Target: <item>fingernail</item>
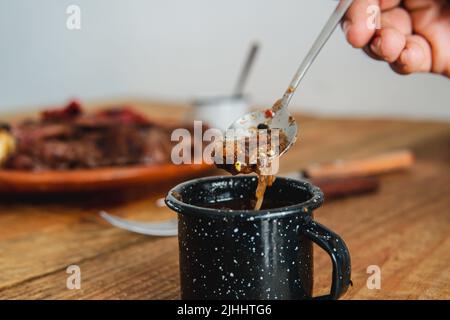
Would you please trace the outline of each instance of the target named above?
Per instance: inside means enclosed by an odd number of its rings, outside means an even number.
[[[344,31],[345,36],[347,36],[350,26],[350,21],[346,20],[345,20],[342,25],[343,33]]]
[[[377,55],[381,57],[382,56],[381,47],[381,39],[380,37],[376,37],[372,42],[370,46],[371,51]]]

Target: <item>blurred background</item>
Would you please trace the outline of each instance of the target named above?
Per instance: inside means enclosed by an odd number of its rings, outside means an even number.
[[[194,97],[229,94],[232,90],[250,43],[256,40],[261,44],[261,49],[247,86],[252,104],[271,105],[284,91],[294,72],[336,4],[336,1],[286,0],[271,1],[143,0],[123,1],[117,0],[42,0],[38,1],[16,0],[0,0],[0,112],[19,111],[44,105],[61,104],[73,97],[88,101],[115,98],[137,98],[172,101],[188,101]],[[450,93],[448,79],[434,75],[416,75],[405,77],[394,74],[387,65],[368,59],[361,51],[351,48],[346,42],[341,30],[337,30],[302,83],[293,103],[299,110],[310,113],[329,114],[393,116],[450,120]],[[74,4],[81,8],[81,30],[66,29],[67,7]]]

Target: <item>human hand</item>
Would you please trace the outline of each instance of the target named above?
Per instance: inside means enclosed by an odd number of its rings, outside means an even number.
[[[418,72],[430,72],[444,75],[450,78],[450,0],[355,0],[344,18],[342,26],[348,41],[354,48],[362,48],[371,57],[378,60],[383,60],[390,64],[391,68],[399,74],[408,74]],[[369,28],[367,21],[371,18],[367,9],[372,5],[380,6],[380,29]]]

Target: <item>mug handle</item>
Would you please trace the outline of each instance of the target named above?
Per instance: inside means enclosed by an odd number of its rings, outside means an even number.
[[[351,263],[349,251],[344,241],[336,234],[324,226],[316,222],[308,216],[303,229],[303,234],[326,251],[331,258],[333,268],[331,289],[330,294],[312,298],[315,299],[337,299],[347,291],[348,286],[352,284],[351,279]]]

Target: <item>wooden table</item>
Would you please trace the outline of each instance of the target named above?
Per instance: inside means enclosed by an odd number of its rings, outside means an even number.
[[[348,245],[352,258],[352,276],[354,285],[343,298],[348,299],[450,299],[450,123],[396,120],[331,118],[320,118],[303,116],[299,118],[301,126],[300,139],[294,149],[285,156],[281,163],[282,170],[286,172],[299,169],[313,162],[363,157],[399,148],[411,148],[417,156],[417,162],[410,172],[396,173],[382,178],[381,189],[378,193],[329,202],[316,212],[316,219],[342,236]],[[141,236],[116,229],[101,220],[97,214],[102,208],[127,218],[146,220],[159,220],[174,216],[170,209],[157,207],[156,202],[174,182],[169,182],[139,195],[130,191],[105,199],[96,194],[74,199],[13,199],[0,196],[0,299],[179,299],[178,256],[177,239]],[[329,258],[320,249],[315,250],[315,294],[327,293],[331,269]],[[66,289],[66,268],[73,263],[81,268],[81,290]],[[148,103],[133,102],[148,111],[158,110],[157,115],[179,117],[184,109]],[[381,289],[368,289],[366,283],[368,276],[366,270],[371,264],[381,267]]]

